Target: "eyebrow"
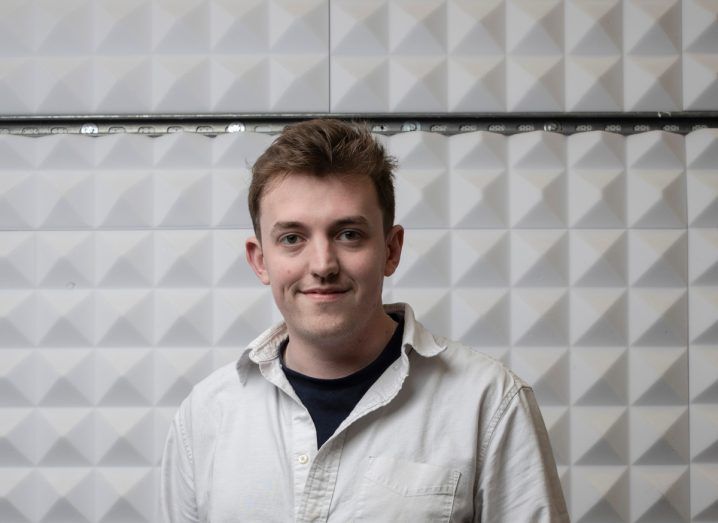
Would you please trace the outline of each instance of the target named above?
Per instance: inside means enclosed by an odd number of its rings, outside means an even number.
[[[350,225],[357,225],[367,227],[369,226],[369,221],[364,216],[359,215],[355,216],[350,216],[341,218],[333,222],[330,228],[335,229]],[[279,221],[274,224],[270,232],[273,235],[286,230],[299,229],[304,229],[305,225],[297,221]]]

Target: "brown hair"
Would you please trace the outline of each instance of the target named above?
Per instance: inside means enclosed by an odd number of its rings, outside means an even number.
[[[255,233],[260,240],[260,205],[262,196],[269,184],[293,173],[309,174],[320,178],[328,176],[368,176],[375,187],[382,215],[385,234],[394,223],[395,205],[393,170],[396,166],[396,160],[387,154],[384,147],[376,140],[366,125],[334,119],[314,119],[287,126],[282,132],[256,161],[252,168],[252,178],[248,195],[248,205]]]

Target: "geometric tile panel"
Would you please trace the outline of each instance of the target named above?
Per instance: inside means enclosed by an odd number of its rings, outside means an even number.
[[[541,405],[574,521],[718,521],[718,131],[700,130],[685,136],[656,132],[628,136],[599,132],[572,135],[538,132],[509,136],[480,132],[452,136],[414,131],[380,138],[399,160],[397,221],[408,228],[401,266],[385,284],[385,301],[410,301],[421,320],[439,333],[462,340],[503,361],[533,385]],[[278,315],[269,290],[260,285],[244,260],[244,241],[252,232],[245,206],[249,165],[272,138],[265,134],[241,133],[213,138],[181,133],[155,138],[125,135],[99,137],[59,136],[35,139],[8,135],[0,139],[0,460],[0,521],[155,521],[156,468],[170,418],[193,384],[225,362]],[[620,53],[620,17],[631,16],[645,34],[628,36],[632,53],[645,59],[643,37],[671,46],[676,14],[674,2],[594,3],[535,3],[338,3],[331,13],[346,26],[347,44],[361,41],[367,50],[394,49],[405,67],[417,38],[437,54],[479,43],[498,53],[506,41],[528,61],[546,59],[529,51],[570,45],[573,52]],[[231,47],[235,28],[216,40],[202,28],[207,18],[223,24],[221,9],[237,9],[231,1],[203,11],[202,3],[159,3],[151,9],[185,20],[137,31],[138,42],[126,43],[123,31],[149,24],[144,2],[92,8],[78,0],[71,26],[89,9],[95,17],[120,16],[126,22],[102,44],[106,52],[153,44],[159,50],[181,45],[191,30],[196,44]],[[279,33],[247,34],[252,46],[292,47]],[[246,31],[265,15],[262,2],[244,5]],[[553,30],[569,16],[582,23],[560,40]],[[48,38],[69,26],[60,18],[37,29]],[[496,23],[507,20],[528,31],[525,36],[500,32]],[[405,32],[388,35],[379,21],[388,13]],[[293,36],[292,21],[277,2],[278,17]],[[307,2],[296,9],[311,22],[315,15]],[[708,26],[696,49],[712,41]],[[471,26],[462,18],[471,14],[484,25]],[[649,29],[650,20],[660,20],[661,32]],[[61,41],[66,48],[83,44],[73,39]],[[363,28],[349,27],[357,19],[365,20]],[[445,34],[447,19],[458,26]],[[24,17],[19,3],[12,16]],[[424,96],[410,89],[401,96]],[[710,9],[693,2],[689,9]]]
[[[116,2],[25,0],[0,4],[0,114],[94,114],[319,112],[352,113],[403,112],[440,113],[548,111],[556,112],[715,111],[718,97],[718,8],[712,0],[421,0],[244,0],[131,0]]]

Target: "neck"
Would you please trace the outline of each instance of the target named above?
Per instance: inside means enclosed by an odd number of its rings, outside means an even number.
[[[321,344],[314,341],[305,340],[290,333],[289,340],[284,357],[284,363],[289,369],[311,377],[323,379],[334,379],[347,376],[365,367],[379,356],[391,338],[397,325],[395,321],[387,314],[383,310],[371,328],[365,328],[357,335],[340,339],[322,340]]]

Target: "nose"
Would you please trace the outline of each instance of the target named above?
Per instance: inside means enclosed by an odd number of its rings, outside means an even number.
[[[339,270],[339,265],[337,257],[331,242],[325,239],[314,241],[311,251],[311,256],[309,261],[311,274],[315,277],[322,280],[330,280],[338,274]]]

